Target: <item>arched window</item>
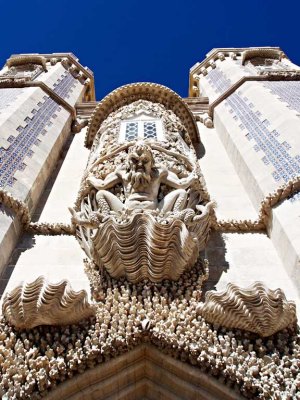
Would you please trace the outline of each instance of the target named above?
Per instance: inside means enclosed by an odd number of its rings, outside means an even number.
[[[142,114],[126,120],[122,120],[120,127],[119,142],[137,140],[150,139],[160,141],[164,140],[163,128],[161,120],[153,117],[146,113],[142,113]]]

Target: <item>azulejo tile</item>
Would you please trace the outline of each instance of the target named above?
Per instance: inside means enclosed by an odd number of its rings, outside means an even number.
[[[292,156],[289,152],[293,147],[285,140],[280,140],[280,132],[270,128],[270,121],[263,116],[260,110],[255,110],[255,105],[247,97],[243,97],[242,91],[241,90],[232,94],[225,100],[225,104],[229,112],[238,125],[242,134],[243,129],[247,132],[245,136],[253,145],[253,150],[256,152],[262,151],[264,155],[261,159],[263,164],[267,166],[271,166],[275,169],[271,175],[276,182],[282,181],[287,182],[294,177],[300,172],[300,155]],[[278,81],[274,82],[267,82],[263,85],[269,89],[292,108],[300,113],[300,82],[286,81]],[[220,69],[216,68],[208,73],[208,76],[211,84],[216,92],[221,94],[231,86],[231,82]]]
[[[6,150],[0,147],[1,162],[0,177],[0,188],[4,188],[6,186],[12,186],[15,180],[13,177],[16,171],[25,169],[26,165],[23,161],[26,156],[32,157],[34,153],[32,149],[33,144],[37,145],[41,142],[40,138],[47,132],[46,127],[52,124],[51,120],[54,116],[56,117],[61,108],[56,102],[49,97],[43,95],[44,103],[39,102],[31,116],[25,118],[26,126],[24,127],[20,126],[16,129],[18,133],[17,137],[11,136],[9,138],[10,147]],[[64,98],[68,97],[76,83],[76,79],[70,74],[67,71],[62,77],[60,81],[56,86],[54,90],[59,95]],[[1,107],[1,93],[3,89],[0,89],[0,109]]]

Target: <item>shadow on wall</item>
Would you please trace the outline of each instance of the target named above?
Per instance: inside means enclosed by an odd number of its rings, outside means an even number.
[[[205,148],[202,142],[198,143],[193,143],[196,154],[198,160],[199,160],[204,157],[205,153],[206,153]]]
[[[9,280],[21,254],[27,250],[35,246],[36,241],[34,235],[29,233],[24,232],[26,233],[22,233],[21,237],[10,258],[5,268],[4,268],[0,277],[0,300],[6,288],[6,287]]]
[[[226,250],[226,245],[221,233],[213,231],[210,236],[207,246],[202,255],[202,257],[206,258],[209,262],[209,276],[208,280],[204,283],[203,288],[203,297],[207,291],[212,290],[216,290],[216,286],[222,276],[223,272],[227,272],[229,268],[229,263],[225,260]]]
[[[0,276],[0,299],[1,299],[11,275],[18,260],[21,254],[27,250],[35,246],[36,241],[34,235],[26,232],[22,232],[19,241],[16,246],[6,266],[3,270]],[[40,216],[43,210],[53,186],[54,183],[58,175],[66,155],[73,140],[74,135],[70,135],[65,144],[58,158],[57,163],[39,199],[37,206],[34,211],[32,215],[32,221],[35,222],[39,221]],[[11,210],[6,209],[1,210],[7,214],[7,215],[11,215]]]
[[[41,214],[45,206],[53,186],[60,171],[68,151],[74,138],[74,135],[70,135],[65,144],[59,156],[55,167],[51,174],[43,192],[39,199],[37,207],[36,207],[32,216],[32,221],[34,222],[38,222]]]

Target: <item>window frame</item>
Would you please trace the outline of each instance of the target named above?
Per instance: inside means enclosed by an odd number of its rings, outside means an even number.
[[[121,121],[120,125],[119,134],[119,142],[123,142],[130,141],[126,139],[126,128],[128,123],[137,123],[138,128],[137,131],[137,136],[134,140],[138,141],[139,140],[145,140],[164,141],[165,139],[164,131],[163,126],[161,119],[153,117],[143,113],[141,115]],[[151,123],[155,122],[156,132],[156,138],[145,138],[144,135],[145,134],[144,127],[144,123],[148,123],[147,122]]]

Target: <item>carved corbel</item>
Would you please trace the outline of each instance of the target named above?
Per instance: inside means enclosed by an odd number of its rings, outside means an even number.
[[[88,125],[88,119],[83,119],[79,117],[76,117],[76,118],[72,123],[71,129],[72,133],[78,133],[82,130],[81,129]]]
[[[219,52],[217,55],[219,60],[222,61],[224,61],[225,60],[225,56],[223,52]]]
[[[206,76],[208,73],[207,69],[204,67],[202,67],[200,71],[203,76]]]

